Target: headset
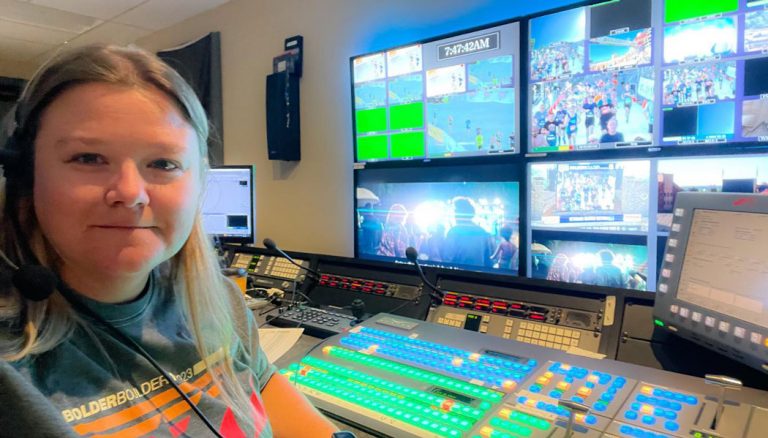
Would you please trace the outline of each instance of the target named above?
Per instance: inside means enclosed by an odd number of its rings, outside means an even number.
[[[76,294],[53,270],[38,263],[29,263],[18,265],[12,262],[0,248],[0,259],[13,270],[12,284],[25,299],[36,302],[43,301],[49,297],[58,289],[60,293],[75,309],[97,321],[115,336],[148,361],[173,387],[216,437],[223,438],[220,433],[198,407],[177,384],[172,376],[163,369],[143,347],[115,327],[79,300]],[[14,124],[12,132],[5,142],[4,147],[0,148],[0,162],[6,182],[7,199],[6,214],[17,207],[18,197],[22,194],[31,192],[33,183],[33,166],[31,140],[29,135],[21,121],[22,98],[14,110]],[[21,245],[27,260],[36,261],[35,257],[25,245]],[[10,214],[18,230],[20,230],[16,214]]]

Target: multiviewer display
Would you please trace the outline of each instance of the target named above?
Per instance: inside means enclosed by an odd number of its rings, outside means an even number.
[[[530,276],[534,278],[654,291],[657,276],[656,267],[662,262],[657,258],[669,234],[675,200],[680,192],[768,193],[768,155],[722,156],[628,160],[535,162],[528,165],[529,223],[531,233]],[[621,271],[622,283],[601,279],[591,273],[603,260]]]
[[[254,237],[253,214],[254,216],[253,170],[251,166],[230,166],[213,168],[208,171],[206,188],[202,211],[203,226],[207,233],[227,241],[253,243]]]
[[[420,260],[427,265],[453,267],[484,271],[497,271],[516,276],[518,270],[519,222],[519,186],[517,182],[418,182],[386,183],[361,181],[357,188],[357,253],[359,257],[390,260],[405,259],[405,251],[408,246],[418,249]]]
[[[538,163],[530,166],[531,224],[534,228],[549,229],[624,231],[648,231],[648,190],[650,174],[650,162],[646,160],[634,161],[586,162]]]
[[[356,162],[444,158],[519,152],[518,123],[518,95],[519,30],[517,22],[465,33],[451,37],[351,58]]]
[[[529,46],[529,102],[530,152],[557,152],[581,150],[706,144],[739,141],[768,141],[768,85],[764,79],[768,73],[768,9],[763,1],[716,0],[703,2],[685,0],[619,0],[587,7],[581,7],[535,18],[530,21]]]

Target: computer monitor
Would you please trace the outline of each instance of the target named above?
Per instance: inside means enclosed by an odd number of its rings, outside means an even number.
[[[768,197],[756,194],[722,193],[677,193],[671,227],[658,284],[654,312],[655,324],[679,335],[768,373],[768,295],[765,290],[768,279],[768,256],[765,250],[768,245]]]
[[[203,225],[207,233],[225,242],[234,243],[253,243],[255,238],[254,219],[254,177],[253,166],[246,165],[244,166],[218,166],[210,169],[207,176],[207,184],[202,211]]]

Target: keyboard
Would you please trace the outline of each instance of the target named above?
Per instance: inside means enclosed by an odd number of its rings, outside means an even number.
[[[315,307],[297,307],[280,313],[277,309],[271,312],[267,315],[267,320],[273,325],[283,327],[303,327],[307,335],[323,338],[343,333],[351,327],[355,317],[332,309],[319,308]]]

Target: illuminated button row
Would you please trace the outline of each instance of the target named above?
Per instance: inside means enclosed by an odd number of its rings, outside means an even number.
[[[327,346],[323,349],[323,353],[332,357],[370,367],[422,382],[442,387],[492,403],[497,403],[503,398],[503,393],[446,376],[403,364],[338,347]]]
[[[585,368],[577,367],[557,362],[552,364],[544,374],[540,375],[528,389],[532,393],[536,394],[540,393],[557,378],[563,377],[547,395],[554,399],[562,399],[564,393],[570,389],[576,389],[576,394],[571,396],[569,400],[588,405],[597,412],[605,412],[614,400],[616,395],[627,383],[627,379],[620,376],[614,377],[610,374],[598,371],[591,371]],[[589,397],[599,394],[596,400]],[[598,392],[598,385],[602,386]]]
[[[624,424],[619,427],[619,431],[624,437],[643,438],[670,438],[670,436],[653,432],[645,429],[639,428]]]
[[[624,419],[639,422],[646,426],[653,427],[660,427],[669,432],[677,432],[680,428],[678,421],[679,413],[683,410],[685,406],[697,406],[699,403],[699,399],[692,395],[687,394],[647,385],[640,386],[640,394],[636,395],[635,401],[629,404],[629,408],[624,414]]]
[[[367,327],[360,327],[350,331],[349,335],[341,340],[342,344],[356,338],[364,340],[380,347],[385,345],[393,348],[383,350],[389,352],[406,350],[414,354],[425,355],[423,359],[419,359],[419,365],[424,363],[424,359],[445,361],[449,359],[454,368],[466,364],[471,368],[518,381],[523,378],[537,365],[537,361],[533,359],[522,358],[518,361],[507,360],[497,357],[475,353],[445,345],[408,337]]]
[[[535,416],[505,407],[500,410],[488,423],[480,428],[479,435],[474,435],[473,438],[500,438],[529,437],[537,430],[548,432],[552,427],[550,422]]]
[[[341,289],[346,289],[368,293],[372,293],[380,295],[391,295],[390,289],[394,289],[391,284],[369,280],[356,278],[325,274],[322,274],[319,280],[319,284],[322,286]]]
[[[439,409],[475,421],[481,419],[492,406],[489,402],[482,402],[475,408],[465,403],[444,397],[440,397],[428,392],[418,390],[381,378],[309,356],[302,360],[301,365],[308,365],[327,374],[353,381],[384,390],[390,393],[426,404],[435,409]]]
[[[417,339],[367,327],[358,327],[359,330],[353,329],[350,334],[361,333],[366,335],[384,338],[406,344],[410,344],[424,349],[447,353],[453,356],[470,359],[475,361],[481,363],[528,372],[538,365],[536,359],[522,359],[518,361],[507,360],[502,358],[488,355],[482,355],[442,344]]]
[[[353,348],[369,351],[370,353],[423,366],[425,364],[451,375],[457,376],[469,380],[476,380],[487,384],[501,387],[510,390],[526,376],[525,371],[521,373],[519,363],[517,369],[509,370],[477,362],[478,356],[465,358],[422,348],[386,339],[364,335],[359,333],[353,333],[339,340],[341,345]]]
[[[280,371],[297,384],[354,405],[361,409],[366,409],[402,422],[409,425],[443,437],[459,437],[472,427],[472,423],[417,402],[399,397],[366,385],[345,380],[325,373],[309,370],[302,370],[295,364],[288,370]]]

